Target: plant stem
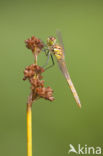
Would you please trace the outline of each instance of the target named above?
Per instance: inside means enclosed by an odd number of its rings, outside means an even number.
[[[34,57],[34,64],[37,65],[37,54],[35,54]]]
[[[32,108],[31,104],[28,103],[27,106],[27,156],[32,156]]]

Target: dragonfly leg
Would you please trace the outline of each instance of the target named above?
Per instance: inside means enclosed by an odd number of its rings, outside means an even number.
[[[52,64],[49,66],[44,69],[47,70],[55,65],[55,64],[52,54],[48,54],[51,56]]]
[[[43,49],[43,52],[45,52],[45,55],[48,56],[49,50],[50,49],[47,48]]]
[[[45,54],[47,57],[46,63],[42,66],[44,67],[48,65],[49,58],[50,56],[50,52],[48,51],[47,53],[45,50]]]

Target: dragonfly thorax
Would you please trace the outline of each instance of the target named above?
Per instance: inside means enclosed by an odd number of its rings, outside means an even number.
[[[53,47],[53,52],[57,59],[62,59],[63,57],[63,50],[61,46],[57,45],[56,45],[54,46]]]

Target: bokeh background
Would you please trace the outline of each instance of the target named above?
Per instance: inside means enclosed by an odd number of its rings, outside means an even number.
[[[22,81],[24,67],[33,63],[33,57],[30,51],[25,47],[24,40],[34,35],[46,42],[48,36],[54,35],[57,29],[61,30],[65,47],[66,63],[81,100],[82,106],[81,110],[78,108],[64,78],[58,68],[57,64],[56,62],[54,67],[43,74],[46,84],[52,87],[54,91],[55,101],[51,102],[42,99],[33,104],[32,111],[33,133],[33,156],[68,156],[69,144],[73,144],[76,149],[78,144],[92,146],[99,146],[103,147],[103,0],[51,0],[53,1],[46,0],[18,1],[8,0],[0,1],[0,155],[5,156],[26,156],[26,103],[30,88],[29,82]],[[42,52],[39,57],[39,65],[44,65],[46,58]]]

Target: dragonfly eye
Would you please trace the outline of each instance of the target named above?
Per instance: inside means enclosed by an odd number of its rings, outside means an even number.
[[[50,37],[51,42],[52,41],[55,41],[57,39],[54,37]]]
[[[49,37],[47,40],[47,42],[48,46],[52,46],[56,44],[56,38],[54,37]]]

